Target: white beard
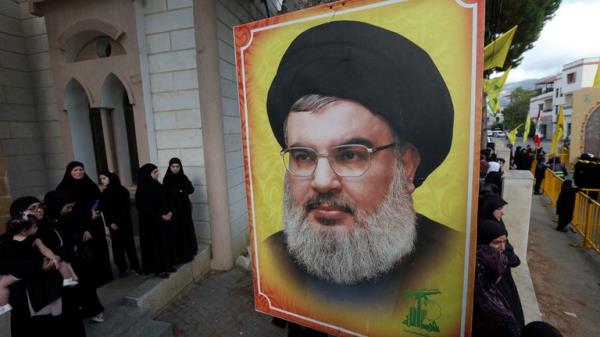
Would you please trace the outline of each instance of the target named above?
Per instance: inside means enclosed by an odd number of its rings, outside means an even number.
[[[398,161],[394,178],[390,189],[379,206],[370,214],[354,206],[353,202],[340,195],[324,195],[318,198],[347,208],[352,211],[355,223],[352,227],[340,229],[338,225],[328,228],[327,224],[311,224],[307,217],[305,206],[293,206],[286,176],[284,198],[284,227],[289,252],[307,271],[321,279],[339,284],[354,284],[364,280],[372,279],[387,272],[413,251],[416,238],[416,214],[413,208],[411,196],[406,187],[404,172],[400,162]]]

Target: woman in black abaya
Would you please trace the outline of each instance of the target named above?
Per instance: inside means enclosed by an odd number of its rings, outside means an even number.
[[[89,241],[93,257],[93,264],[95,265],[96,277],[96,286],[102,285],[112,280],[112,272],[110,260],[104,226],[100,217],[99,208],[100,191],[98,187],[85,173],[84,166],[81,162],[73,161],[67,165],[63,179],[57,187],[56,192],[63,194],[70,195],[75,199],[76,203],[73,209],[72,216],[77,223],[81,225],[84,229],[82,239],[85,242]]]
[[[85,330],[78,311],[77,299],[72,295],[74,288],[62,287],[62,279],[58,273],[52,270],[52,265],[41,257],[20,260],[19,265],[22,280],[11,286],[10,302],[13,307],[11,315],[11,333],[12,337],[47,336],[58,335],[68,337],[81,337],[86,335]],[[64,237],[61,230],[57,229],[46,215],[40,201],[34,197],[29,196],[16,199],[11,206],[10,210],[12,218],[21,217],[24,211],[30,212],[37,220],[38,229],[37,236],[50,248],[62,258],[66,258],[72,246],[68,243],[69,239]],[[61,303],[61,314],[57,316],[48,315],[32,316],[30,306],[34,309],[54,303],[59,298]],[[0,257],[0,262],[8,262],[8,261]]]
[[[498,235],[498,231],[503,231],[508,237],[508,233],[502,219],[503,214],[503,208],[508,203],[497,194],[488,194],[480,197],[479,208],[478,231],[478,244],[490,244]],[[504,272],[500,281],[496,286],[502,293],[511,306],[515,317],[521,328],[524,328],[524,315],[518,291],[511,272],[511,268],[514,268],[520,265],[520,258],[515,254],[513,246],[506,240],[505,247],[502,253],[507,257],[508,263],[508,268]],[[491,225],[496,224],[496,226]]]
[[[194,191],[192,183],[184,173],[183,167],[181,161],[177,158],[172,158],[169,162],[169,167],[163,180],[163,185],[166,192],[170,207],[173,211],[172,227],[173,239],[177,243],[175,253],[176,263],[185,263],[191,261],[198,251],[198,247],[192,217],[192,206],[189,197]]]
[[[125,187],[121,185],[119,177],[115,173],[108,171],[103,171],[99,176],[101,184],[105,187],[101,194],[101,206],[103,211],[103,215],[110,232],[112,245],[113,257],[121,276],[125,275],[127,271],[126,255],[129,262],[129,267],[136,272],[140,271],[133,235],[133,227],[130,213],[131,205],[129,192]]]
[[[140,242],[142,258],[142,266],[144,273],[148,274],[153,273],[158,276],[166,279],[173,270],[174,260],[173,255],[174,247],[169,226],[172,226],[172,218],[173,214],[169,207],[163,187],[157,179],[159,175],[157,167],[149,163],[142,166],[138,172],[138,185],[135,197],[136,208],[138,209],[139,221]]]

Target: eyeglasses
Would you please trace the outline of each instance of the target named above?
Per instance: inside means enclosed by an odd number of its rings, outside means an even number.
[[[341,177],[357,177],[361,176],[369,169],[372,156],[378,152],[392,147],[396,145],[396,142],[377,147],[369,147],[359,144],[346,144],[333,147],[328,153],[318,154],[314,149],[305,147],[292,147],[282,150],[280,153],[287,171],[295,176],[302,177],[309,177],[313,175],[316,169],[319,157],[327,158],[329,165],[336,174]]]

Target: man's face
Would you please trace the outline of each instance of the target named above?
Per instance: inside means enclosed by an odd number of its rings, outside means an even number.
[[[287,147],[310,147],[320,154],[327,153],[335,146],[349,144],[361,144],[371,147],[382,146],[393,142],[391,130],[385,121],[372,113],[361,105],[347,101],[337,101],[327,105],[317,112],[290,112],[287,123]],[[325,157],[319,158],[314,174],[310,177],[297,177],[289,174],[289,186],[293,205],[300,207],[308,200],[320,194],[331,194],[340,196],[352,203],[357,208],[369,214],[379,205],[386,194],[394,176],[395,160],[394,150],[390,149],[378,152],[372,155],[369,169],[361,177],[340,177],[333,170]],[[313,226],[320,230],[347,230],[354,226],[353,214],[346,209],[325,203],[308,210],[306,215]]]
[[[418,152],[408,145],[401,155],[393,148],[379,151],[371,155],[370,167],[359,177],[341,177],[333,171],[326,156],[320,156],[313,176],[301,177],[288,173],[286,177],[284,216],[286,238],[290,254],[311,273],[322,279],[341,284],[351,284],[376,277],[388,271],[413,249],[415,234],[415,214],[410,193],[414,188],[412,180],[419,162]],[[322,155],[329,152],[334,146],[359,143],[371,148],[393,143],[392,133],[386,122],[361,105],[347,101],[338,101],[329,104],[315,112],[294,112],[289,115],[287,123],[287,147],[309,147]]]

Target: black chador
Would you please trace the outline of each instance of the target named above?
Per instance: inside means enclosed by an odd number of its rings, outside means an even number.
[[[173,238],[176,244],[175,257],[177,263],[183,263],[191,261],[198,251],[198,247],[192,217],[192,206],[189,197],[194,191],[192,183],[184,173],[181,161],[177,158],[172,158],[169,162],[169,167],[163,180],[163,184],[170,207],[173,211],[173,222],[172,226]],[[179,165],[179,172],[173,174],[172,167],[174,164]]]
[[[97,185],[84,173],[83,177],[76,179],[74,176],[76,169],[83,169],[84,165],[76,160],[68,164],[63,179],[57,187],[56,191],[63,195],[70,195],[76,202],[72,212],[72,217],[75,223],[82,226],[84,236],[87,231],[91,236],[91,240],[82,240],[87,242],[92,253],[92,263],[95,267],[95,274],[96,286],[99,286],[112,280],[112,272],[107,242],[103,223],[99,215],[93,215],[94,211],[99,210],[100,191]]]
[[[173,255],[173,243],[169,227],[173,222],[165,219],[171,213],[163,187],[153,176],[153,172],[158,168],[152,164],[146,164],[138,170],[138,185],[135,197],[135,203],[138,210],[141,253],[142,261],[142,268],[145,273],[154,273],[159,276],[163,277],[167,277],[169,271],[173,271],[172,265],[174,261]],[[156,178],[159,173],[155,173]]]
[[[127,271],[127,267],[126,256],[129,262],[129,267],[136,272],[140,269],[135,246],[133,234],[133,227],[130,214],[131,206],[129,191],[121,184],[118,176],[114,172],[105,171],[99,174],[108,178],[108,183],[101,194],[101,205],[105,221],[110,231],[114,261],[122,275]]]

